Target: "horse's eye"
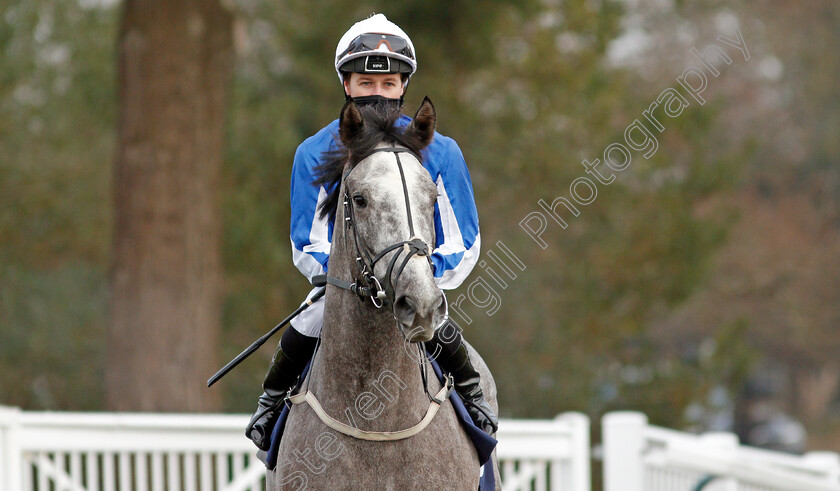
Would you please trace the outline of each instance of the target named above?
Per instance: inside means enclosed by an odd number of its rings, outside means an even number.
[[[353,202],[357,207],[364,208],[367,204],[366,200],[364,198],[361,194],[357,194],[353,196]]]

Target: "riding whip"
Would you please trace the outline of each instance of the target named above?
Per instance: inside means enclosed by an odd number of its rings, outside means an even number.
[[[229,372],[266,342],[272,336],[303,311],[324,295],[326,289],[322,289],[317,292],[306,302],[296,309],[296,310],[263,336],[259,338],[246,349],[238,355],[212,376],[207,382],[207,387],[211,386],[217,381]]]

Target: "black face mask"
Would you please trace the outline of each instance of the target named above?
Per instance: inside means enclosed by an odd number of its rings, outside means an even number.
[[[348,94],[345,99],[352,99],[356,105],[360,107],[369,105],[380,104],[384,106],[388,106],[389,108],[400,109],[404,100],[403,95],[398,99],[393,99],[378,95],[374,95],[355,97],[351,98]]]

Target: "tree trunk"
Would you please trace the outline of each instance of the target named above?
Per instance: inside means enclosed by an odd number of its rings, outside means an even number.
[[[232,16],[215,0],[125,0],[119,40],[119,142],[115,167],[115,261],[112,273],[113,292],[106,367],[107,406],[113,410],[174,411],[211,411],[219,409],[219,393],[206,388],[206,379],[216,370],[220,322],[222,271],[220,246],[221,220],[218,195],[223,152],[225,111],[232,65]]]

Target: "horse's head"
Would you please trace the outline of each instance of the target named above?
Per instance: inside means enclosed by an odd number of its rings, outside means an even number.
[[[393,127],[399,113],[379,107],[358,107],[350,100],[342,110],[338,132],[348,153],[338,198],[343,209],[346,228],[344,242],[356,257],[355,273],[361,278],[356,281],[383,290],[385,294],[381,301],[392,310],[400,328],[410,342],[430,341],[437,325],[444,320],[447,310],[445,298],[435,283],[430,255],[435,245],[434,209],[437,197],[437,187],[420,161],[420,150],[431,142],[434,135],[436,116],[433,104],[426,97],[411,123],[401,132]]]

